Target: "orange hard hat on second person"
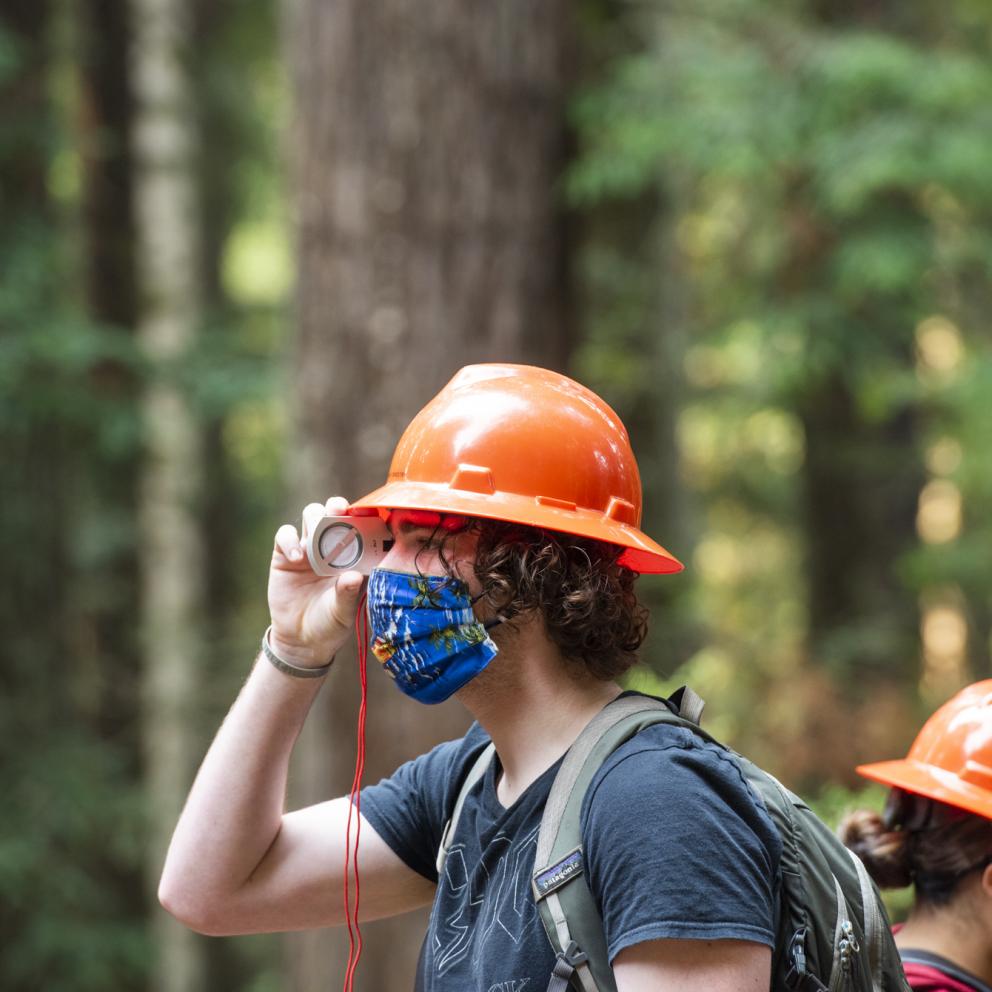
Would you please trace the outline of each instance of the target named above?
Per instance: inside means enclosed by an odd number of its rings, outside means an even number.
[[[407,427],[395,451],[386,484],[351,505],[350,512],[415,509],[513,522],[611,543],[624,548],[618,562],[640,573],[672,573],[684,567],[675,557],[641,531],[641,479],[625,427],[612,409],[592,391],[559,373],[535,367],[504,364],[484,364],[463,367]]]
[[[992,819],[992,678],[969,685],[937,710],[924,725],[905,759],[881,762],[860,766],[855,770],[864,777]]]

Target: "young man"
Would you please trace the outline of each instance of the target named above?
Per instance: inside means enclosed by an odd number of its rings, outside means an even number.
[[[637,572],[678,572],[680,564],[640,530],[640,481],[625,429],[599,397],[565,377],[539,369],[495,365],[464,368],[409,426],[396,450],[387,484],[349,509],[386,516],[396,542],[367,586],[374,652],[401,690],[425,703],[456,695],[478,721],[463,739],[444,744],[363,792],[360,864],[363,920],[395,914],[434,902],[416,987],[433,992],[499,989],[543,991],[556,962],[530,892],[537,833],[552,781],[563,757],[586,724],[622,692],[616,679],[633,663],[646,626],[632,589]],[[605,760],[584,797],[581,820],[585,878],[595,898],[618,992],[768,990],[776,920],[779,834],[727,753],[682,727],[660,724],[644,729]],[[271,625],[267,646],[208,752],[176,830],[160,885],[162,905],[193,928],[212,935],[297,929],[341,924],[347,797],[283,814],[288,759],[330,658],[352,636],[363,576],[348,572],[335,581],[312,573],[300,541],[321,515],[349,510],[343,499],[305,509],[302,534],[288,524],[277,531],[269,581]],[[468,795],[439,880],[434,862],[461,783],[490,740],[497,757]]]

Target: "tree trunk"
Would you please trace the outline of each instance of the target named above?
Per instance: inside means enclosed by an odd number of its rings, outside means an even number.
[[[918,435],[921,410],[909,400],[880,415],[867,414],[859,402],[846,355],[836,355],[826,373],[815,377],[798,404],[805,431],[804,499],[809,581],[809,647],[812,656],[843,678],[857,671],[859,682],[875,678],[891,684],[914,681],[917,674],[919,612],[898,573],[900,561],[917,543],[916,524],[917,500],[925,479],[920,463]],[[837,339],[842,325],[852,341],[860,328],[877,342],[876,351],[889,366],[911,374],[914,360],[913,326],[925,304],[914,288],[890,293],[883,289],[834,316],[832,326],[812,324],[810,336]],[[848,230],[835,224],[832,233],[811,237],[803,218],[816,208],[802,203],[796,215],[797,248],[791,268],[805,280],[818,277],[828,285],[833,245],[877,222],[879,229],[899,216],[908,236],[929,226],[915,199],[897,188],[866,206]],[[892,0],[874,0],[870,3],[813,4],[818,21],[833,28],[882,30],[894,34],[932,31],[931,12],[917,12]]]
[[[807,394],[801,407],[806,437],[804,492],[809,574],[809,640],[811,655],[841,677],[857,670],[866,675],[904,679],[913,675],[916,664],[916,606],[899,581],[897,563],[915,543],[916,498],[923,481],[915,453],[915,412],[906,408],[882,423],[867,422],[858,412],[856,400],[841,376],[835,375]]]
[[[137,314],[133,256],[134,244],[129,136],[133,105],[127,56],[130,37],[128,0],[93,0],[78,6],[80,50],[80,151],[83,168],[83,199],[84,279],[88,309],[93,318],[123,328],[131,327]]]
[[[49,388],[29,363],[20,382],[12,382],[3,396],[14,416],[4,420],[0,434],[0,453],[6,466],[16,466],[16,484],[5,494],[0,515],[0,533],[5,551],[1,563],[5,594],[0,601],[0,615],[11,636],[3,674],[31,680],[55,671],[65,652],[67,639],[60,623],[54,625],[43,643],[32,635],[32,620],[41,628],[52,617],[63,618],[69,589],[66,534],[58,525],[70,508],[62,484],[69,480],[63,436],[49,407],[27,403],[33,391]],[[52,211],[46,180],[51,162],[50,133],[54,125],[48,90],[51,54],[47,43],[51,13],[47,1],[8,3],[0,14],[0,39],[14,59],[0,78],[0,106],[4,107],[3,144],[0,159],[0,271],[8,273],[43,271],[43,278],[31,280],[19,312],[8,302],[4,308],[5,321],[21,319],[21,326],[4,326],[4,334],[25,341],[48,328],[33,326],[34,309],[49,301],[48,269],[54,265]],[[55,718],[64,695],[59,686],[30,701],[39,714]],[[23,534],[35,534],[35,541],[24,542]]]
[[[81,474],[73,489],[74,517],[81,532],[126,534],[129,539],[104,541],[99,555],[88,563],[86,584],[74,583],[67,628],[72,641],[73,662],[68,672],[77,710],[85,717],[89,731],[125,757],[121,770],[124,785],[133,790],[143,789],[141,750],[141,668],[134,662],[140,651],[135,619],[140,613],[139,551],[133,538],[138,508],[140,453],[136,440],[126,444],[87,446],[92,467]],[[137,309],[130,139],[133,103],[127,55],[130,37],[128,0],[98,0],[73,5],[79,94],[76,127],[82,176],[80,208],[82,283],[87,317],[104,333],[118,337],[124,353],[134,341]],[[91,367],[79,389],[89,389],[111,408],[105,416],[134,417],[141,387],[131,363],[106,356]],[[147,916],[142,864],[130,862],[104,874],[103,887],[116,887],[122,914],[132,920]]]
[[[133,103],[127,57],[130,34],[128,0],[99,0],[74,6],[77,21],[79,86],[78,134],[83,181],[81,202],[83,282],[87,314],[95,323],[130,340],[137,320],[130,142]],[[120,736],[122,724],[136,746],[140,673],[131,662],[137,649],[133,620],[139,609],[137,548],[130,543],[111,548],[103,562],[101,579],[114,591],[96,606],[86,601],[76,610],[77,682],[94,697],[96,724],[103,733]],[[90,498],[80,501],[80,512],[93,515],[93,529],[131,529],[137,512],[138,459],[136,449],[129,445],[102,452],[100,471],[92,473]],[[123,412],[133,409],[140,389],[132,368],[121,361],[107,358],[97,363],[89,373],[89,386]]]
[[[202,593],[204,566],[198,531],[198,504],[202,482],[201,437],[178,373],[195,340],[200,314],[200,255],[196,185],[196,134],[187,69],[189,31],[187,6],[182,0],[132,0],[134,35],[131,67],[135,86],[134,183],[141,295],[139,336],[152,368],[144,402],[146,455],[141,491],[140,524],[143,605],[145,758],[150,810],[150,838],[147,873],[151,901],[171,831],[190,783],[195,758],[189,726],[198,693],[197,674],[202,646]],[[164,992],[188,992],[201,986],[202,948],[196,937],[155,906],[153,916],[157,955],[155,988]]]
[[[296,306],[298,335],[291,387],[297,414],[293,473],[294,507],[338,493],[354,499],[383,481],[393,447],[412,416],[463,364],[480,361],[561,361],[564,301],[555,183],[562,165],[562,70],[566,10],[561,0],[537,4],[516,0],[450,0],[418,6],[396,0],[287,0],[287,28],[296,110],[292,141],[299,278]],[[294,803],[307,803],[348,791],[353,769],[357,695],[353,663],[342,658],[316,706],[299,747]],[[427,710],[405,699],[375,669],[370,672],[368,782],[393,771],[398,764],[466,728],[467,716],[455,702]],[[409,990],[425,917],[368,926],[360,981],[362,989]],[[312,989],[343,977],[346,936],[296,935],[287,942],[293,989]]]

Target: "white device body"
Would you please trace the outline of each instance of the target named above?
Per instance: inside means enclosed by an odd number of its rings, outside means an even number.
[[[316,575],[335,576],[347,571],[357,571],[367,576],[382,560],[393,545],[393,537],[379,516],[324,516],[307,536],[306,549],[311,566]]]

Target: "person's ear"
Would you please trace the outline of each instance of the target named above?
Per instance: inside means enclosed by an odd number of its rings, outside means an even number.
[[[992,901],[992,863],[988,863],[985,867],[982,873],[981,880],[981,886],[983,894]]]

